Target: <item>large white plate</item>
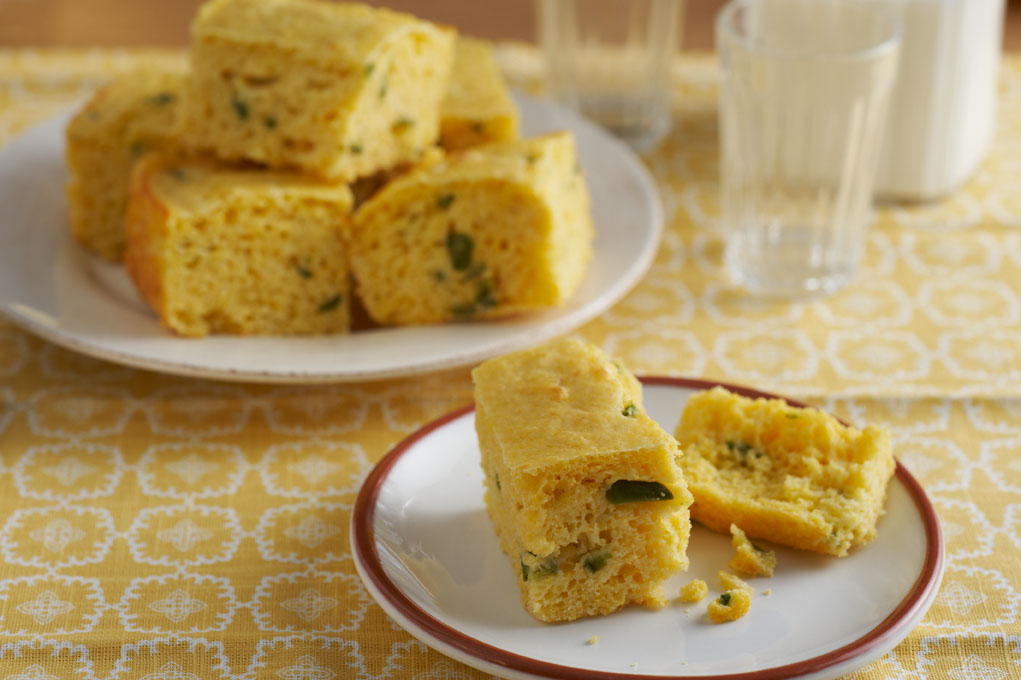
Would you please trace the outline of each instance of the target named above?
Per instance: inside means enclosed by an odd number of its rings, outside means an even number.
[[[706,600],[696,605],[671,604],[658,612],[631,606],[608,616],[552,625],[537,622],[522,607],[511,567],[500,550],[482,501],[482,477],[472,409],[463,409],[427,426],[400,444],[377,465],[362,488],[353,512],[351,540],[356,566],[370,593],[389,615],[426,644],[469,665],[506,678],[726,678],[731,679],[834,678],[865,665],[891,650],[919,621],[937,593],[943,569],[943,545],[936,515],[920,486],[900,464],[889,487],[886,508],[873,543],[840,559],[775,546],[779,563],[773,578],[751,580],[757,591],[748,614],[735,622],[715,626],[706,620]],[[692,566],[666,584],[667,595],[676,596],[681,584],[698,577],[710,584],[710,596],[720,593],[716,576],[733,554],[729,538],[695,524],[687,550]],[[711,384],[672,378],[645,378],[644,401],[649,413],[668,431],[674,430],[689,394]],[[727,386],[749,396],[765,396],[749,389]],[[597,644],[585,644],[595,634]]]
[[[85,255],[68,236],[66,204],[63,131],[69,115],[52,119],[28,130],[0,152],[0,311],[26,330],[71,349],[124,364],[172,373],[232,380],[297,383],[375,379],[426,372],[471,363],[563,334],[606,310],[634,286],[650,265],[662,231],[662,213],[655,186],[642,164],[627,147],[596,126],[551,103],[518,96],[524,135],[570,128],[576,135],[582,164],[591,190],[597,234],[594,259],[580,288],[564,308],[504,321],[371,330],[343,336],[178,338],[161,328],[155,316],[139,301],[121,268]]]

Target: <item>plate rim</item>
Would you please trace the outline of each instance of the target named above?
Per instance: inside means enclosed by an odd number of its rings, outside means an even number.
[[[904,632],[903,627],[921,617],[928,608],[940,586],[945,558],[944,541],[936,512],[922,486],[899,461],[895,461],[895,475],[905,488],[922,519],[926,538],[925,558],[916,580],[900,603],[880,622],[865,634],[842,646],[810,658],[779,666],[729,674],[664,676],[585,669],[540,660],[514,653],[474,638],[435,618],[415,604],[386,574],[376,547],[374,517],[380,492],[393,467],[415,444],[436,430],[474,411],[474,404],[469,404],[427,423],[397,443],[373,468],[363,483],[352,510],[349,535],[356,569],[377,602],[391,615],[397,614],[411,633],[429,645],[470,665],[465,658],[476,660],[490,672],[496,669],[524,678],[562,678],[566,680],[773,680],[811,676],[832,670],[859,657],[897,645],[914,626]],[[701,390],[719,386],[749,398],[779,398],[796,407],[815,407],[793,399],[728,382],[669,376],[639,375],[641,384]]]
[[[378,381],[436,373],[473,364],[488,358],[558,337],[597,318],[611,308],[639,283],[652,266],[666,227],[666,216],[660,190],[651,172],[631,148],[592,122],[557,102],[516,89],[511,91],[521,111],[528,106],[546,107],[570,118],[572,127],[597,135],[606,148],[615,151],[615,164],[627,169],[627,173],[636,180],[649,209],[649,237],[623,276],[614,279],[583,308],[569,309],[565,306],[548,310],[558,314],[535,327],[524,328],[509,336],[502,336],[481,347],[469,346],[447,356],[414,364],[363,369],[356,365],[343,370],[315,371],[289,368],[239,367],[220,368],[186,359],[167,359],[104,344],[60,327],[46,310],[26,306],[18,299],[0,300],[0,315],[23,331],[72,351],[133,368],[179,376],[258,384],[279,384],[290,385]],[[79,106],[79,102],[23,129],[0,147],[0,154],[49,126],[63,126]],[[60,261],[62,248],[71,247],[73,260],[83,268],[82,277],[93,278],[87,259],[93,256],[81,249],[66,229],[54,239],[53,262]],[[301,340],[303,336],[260,336],[269,338]],[[199,342],[203,339],[177,338],[183,342]],[[257,336],[232,336],[238,341]]]

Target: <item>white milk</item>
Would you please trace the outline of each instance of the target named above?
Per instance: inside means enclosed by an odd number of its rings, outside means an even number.
[[[1004,0],[885,0],[899,9],[903,33],[898,80],[893,95],[876,184],[877,196],[887,199],[925,200],[940,197],[955,190],[976,172],[988,149],[994,131],[998,71],[1001,53]]]

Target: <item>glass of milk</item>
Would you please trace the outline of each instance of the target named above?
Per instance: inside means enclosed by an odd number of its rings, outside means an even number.
[[[608,129],[638,150],[648,149],[662,138],[669,126],[669,101],[671,66],[675,54],[682,7],[682,0],[541,0],[537,3],[539,37],[546,57],[549,89],[552,96]]]
[[[896,79],[901,27],[889,4],[864,0],[734,0],[717,16],[717,46],[721,62],[720,122],[721,200],[726,243],[723,257],[730,277],[750,292],[769,297],[797,297],[835,292],[850,282],[861,260],[870,219],[875,177],[890,96]]]

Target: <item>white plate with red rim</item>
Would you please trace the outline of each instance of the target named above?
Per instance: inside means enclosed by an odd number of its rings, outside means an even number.
[[[898,463],[875,541],[841,559],[775,546],[778,564],[774,577],[749,580],[756,591],[749,613],[737,621],[714,626],[705,615],[708,599],[691,606],[675,601],[681,585],[696,577],[707,581],[712,598],[721,592],[716,574],[734,554],[728,537],[694,524],[688,550],[691,567],[666,583],[666,593],[675,602],[658,611],[631,606],[609,615],[556,624],[539,623],[522,608],[512,568],[500,550],[482,501],[482,474],[471,406],[426,425],[390,451],[369,475],[357,499],[352,516],[351,541],[356,567],[371,595],[389,615],[413,635],[444,654],[486,672],[505,678],[735,680],[828,679],[852,672],[889,652],[917,625],[937,594],[943,571],[943,542],[936,514],[918,482]],[[643,377],[645,409],[668,431],[674,430],[689,394],[718,384],[677,378]],[[773,396],[746,388],[725,386],[748,396]]]
[[[425,373],[465,365],[538,343],[570,331],[607,310],[637,283],[652,262],[662,232],[663,216],[657,190],[647,170],[628,147],[597,126],[552,103],[518,95],[522,132],[525,137],[567,128],[576,135],[581,163],[590,189],[596,231],[595,252],[584,281],[564,307],[499,321],[366,330],[350,334],[295,337],[255,337],[215,336],[201,339],[179,338],[161,327],[155,315],[141,302],[120,266],[87,255],[69,237],[65,196],[64,131],[70,113],[50,120],[29,129],[0,150],[0,312],[27,331],[73,350],[126,365],[177,374],[218,379],[276,383],[307,383],[370,380]]]

